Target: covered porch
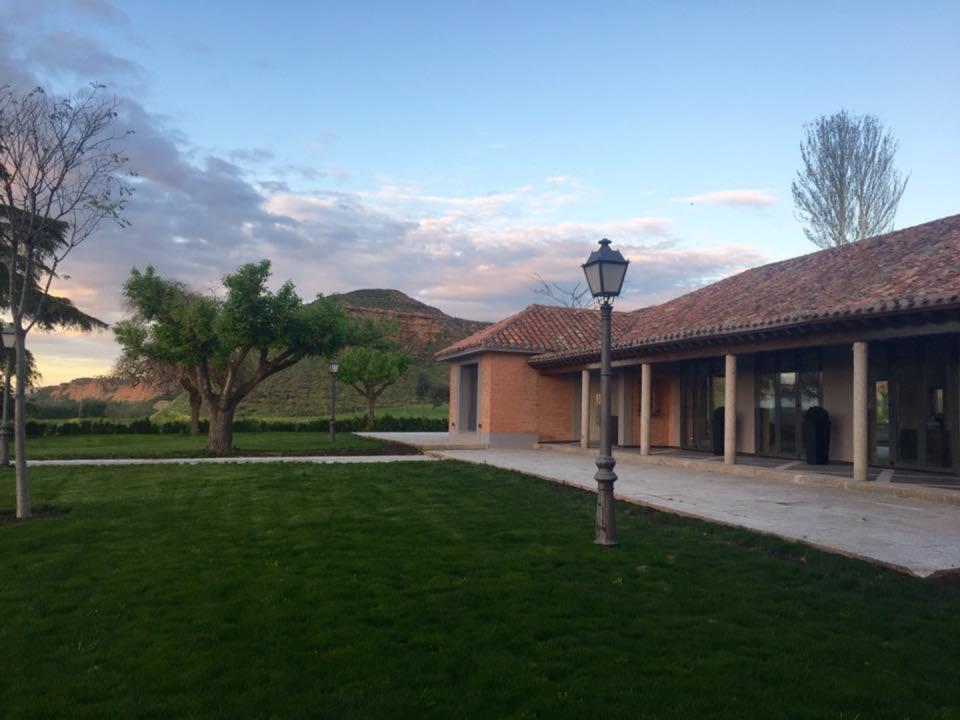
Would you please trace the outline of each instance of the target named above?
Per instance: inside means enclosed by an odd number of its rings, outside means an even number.
[[[712,355],[691,353],[616,359],[613,380],[614,435],[617,446],[648,456],[658,447],[700,453],[716,453],[717,461],[729,465],[745,463],[772,468],[804,465],[804,417],[811,407],[823,408],[829,417],[829,465],[809,466],[827,474],[848,474],[857,481],[898,479],[923,484],[935,476],[956,477],[960,444],[960,334],[935,325],[928,328],[910,328],[910,334],[880,336],[849,342],[795,343],[787,347],[743,347]],[[573,438],[583,448],[595,443],[599,425],[599,376],[596,366],[583,367],[575,389]]]

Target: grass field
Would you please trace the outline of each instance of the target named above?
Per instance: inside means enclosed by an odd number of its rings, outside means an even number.
[[[28,439],[27,454],[29,459],[120,458],[204,457],[210,455],[206,449],[207,439],[205,435],[197,437],[175,434],[122,434],[116,435],[52,436]],[[343,455],[408,454],[414,452],[407,446],[346,433],[338,433],[336,441],[331,444],[328,433],[299,432],[238,432],[234,434],[234,455]]]
[[[960,718],[960,586],[916,579],[795,544],[636,508],[619,508],[621,547],[607,550],[592,545],[594,496],[494,468],[439,462],[362,466],[231,466],[37,469],[32,472],[34,503],[64,512],[24,523],[0,522],[0,713],[6,718],[88,717],[568,718]],[[0,508],[13,508],[13,478],[7,473],[0,489]]]

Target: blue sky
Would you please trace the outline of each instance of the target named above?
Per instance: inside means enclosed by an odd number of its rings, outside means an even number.
[[[121,317],[116,291],[131,266],[153,262],[161,270],[203,288],[246,259],[272,258],[278,281],[291,276],[305,296],[365,286],[393,286],[454,314],[492,320],[537,299],[530,290],[533,272],[564,283],[578,280],[578,264],[599,236],[610,235],[633,261],[625,306],[657,302],[744,267],[812,251],[793,215],[789,186],[798,166],[803,123],[841,108],[878,115],[900,140],[898,166],[912,175],[896,221],[901,227],[960,212],[960,96],[958,92],[960,4],[726,2],[694,3],[323,3],[0,1],[7,17],[20,18],[24,33],[0,32],[0,73],[66,91],[100,79],[130,104],[126,121],[138,132],[131,159],[145,184],[131,208],[132,229],[106,231],[71,258],[73,279],[59,289],[112,321]],[[50,361],[41,363],[49,382],[107,370],[115,350],[108,335],[94,338],[41,338]]]

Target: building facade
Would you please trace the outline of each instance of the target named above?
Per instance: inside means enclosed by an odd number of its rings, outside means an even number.
[[[803,416],[812,407],[822,407],[830,417],[830,460],[853,463],[854,478],[866,479],[868,466],[957,472],[960,431],[960,215],[746,271],[663,304],[637,311],[614,313],[614,438],[617,445],[637,447],[642,454],[657,446],[709,451],[721,442],[726,463],[743,453],[797,460],[803,455]],[[529,446],[539,442],[596,442],[599,428],[599,320],[597,311],[534,305],[463,340],[437,354],[450,365],[450,431],[493,446]]]

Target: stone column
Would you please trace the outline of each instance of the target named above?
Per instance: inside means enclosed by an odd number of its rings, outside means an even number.
[[[651,391],[651,367],[650,363],[642,363],[641,368],[640,413],[640,451],[641,455],[650,455],[650,423],[652,403]]]
[[[863,341],[853,342],[853,478],[857,481],[867,481],[868,475],[868,343]]]
[[[581,374],[581,398],[580,411],[581,447],[587,448],[589,443],[590,405],[590,373],[588,369],[584,369]]]
[[[729,354],[725,355],[725,382],[724,405],[724,463],[731,465],[736,463],[736,448],[737,444],[736,429],[736,399],[737,391],[736,384],[737,378],[736,355]]]

